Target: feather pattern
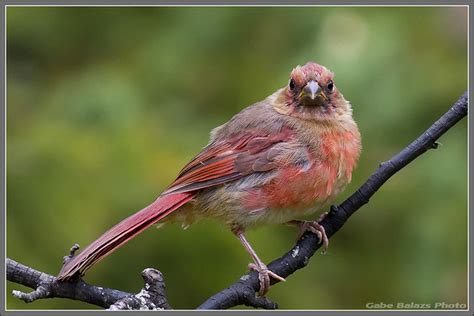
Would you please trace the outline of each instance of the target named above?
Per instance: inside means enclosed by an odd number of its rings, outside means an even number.
[[[277,166],[268,159],[268,151],[276,144],[289,141],[293,138],[294,132],[288,128],[284,128],[279,133],[272,135],[259,131],[248,131],[244,134],[231,137],[229,141],[215,141],[206,147],[182,169],[177,178],[163,194],[193,191],[214,186],[239,179],[250,173],[268,171]]]

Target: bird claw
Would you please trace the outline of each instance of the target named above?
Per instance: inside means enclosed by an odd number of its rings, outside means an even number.
[[[326,253],[328,248],[329,242],[329,240],[325,231],[324,227],[320,224],[319,223],[327,216],[328,212],[322,213],[318,220],[314,221],[299,221],[297,222],[300,228],[301,232],[301,233],[298,238],[299,239],[306,231],[310,231],[318,236],[319,241],[320,245],[322,242],[323,251],[321,252]]]
[[[285,282],[286,280],[282,277],[278,275],[270,270],[268,268],[265,264],[258,265],[254,263],[250,263],[248,266],[250,270],[253,270],[258,272],[259,276],[258,276],[260,283],[259,295],[263,297],[268,291],[270,287],[270,277],[280,281]]]

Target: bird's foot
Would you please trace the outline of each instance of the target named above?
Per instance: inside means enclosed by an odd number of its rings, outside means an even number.
[[[254,270],[258,272],[260,284],[259,295],[263,297],[268,291],[270,287],[270,277],[283,282],[286,281],[284,278],[269,270],[267,266],[265,264],[261,263],[260,264],[250,263],[248,266],[250,270]]]
[[[329,243],[329,240],[325,231],[324,227],[320,224],[319,223],[326,217],[328,213],[326,212],[322,214],[321,215],[318,220],[314,221],[292,221],[289,223],[296,224],[300,229],[300,233],[298,237],[298,240],[306,231],[310,231],[317,235],[319,239],[320,243],[322,243],[323,251],[324,254],[327,251]]]

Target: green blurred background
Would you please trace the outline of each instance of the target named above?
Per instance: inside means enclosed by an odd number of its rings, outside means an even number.
[[[63,257],[75,241],[84,247],[111,226],[153,200],[175,177],[182,166],[208,142],[208,132],[248,105],[262,99],[287,83],[291,68],[313,59],[335,72],[337,85],[351,103],[363,137],[363,152],[352,183],[336,202],[342,201],[384,161],[402,149],[437,119],[467,89],[467,9],[446,7],[390,8],[356,7],[243,8],[205,7],[88,8],[8,7],[7,12],[7,102],[7,256],[33,268],[53,274],[59,271]],[[348,223],[332,240],[327,254],[316,253],[308,266],[272,288],[268,296],[285,309],[363,309],[368,302],[467,303],[467,123],[465,119],[439,140],[443,145],[421,157],[393,177]],[[142,286],[140,271],[148,266],[160,269],[165,275],[170,304],[175,308],[192,309],[245,273],[250,257],[228,229],[212,221],[203,221],[185,230],[174,224],[158,230],[152,227],[92,269],[84,279],[90,283],[137,293]],[[256,251],[267,262],[285,253],[294,243],[296,231],[290,227],[268,226],[247,234]],[[8,309],[90,309],[96,306],[64,299],[41,300],[28,305],[6,294]],[[8,291],[27,288],[8,282]]]

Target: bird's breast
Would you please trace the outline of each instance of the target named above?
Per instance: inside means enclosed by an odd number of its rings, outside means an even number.
[[[358,131],[350,132],[345,131],[320,133],[309,142],[305,140],[298,140],[305,150],[307,159],[298,159],[298,163],[286,163],[271,171],[253,174],[215,189],[204,190],[196,197],[193,212],[189,212],[193,218],[204,217],[211,217],[220,218],[228,224],[239,224],[244,227],[272,223],[281,223],[298,218],[305,214],[317,212],[331,199],[341,192],[346,184],[351,180],[351,173],[356,164],[360,150],[360,142]],[[188,213],[183,212],[183,216]]]
[[[308,146],[308,158],[305,164],[291,165],[277,171],[273,179],[262,186],[248,192],[244,199],[245,206],[249,209],[262,209],[283,210],[290,209],[306,211],[311,205],[315,211],[329,200],[339,194],[351,179],[352,171],[356,164],[360,153],[360,137],[358,131],[343,130],[341,131],[329,131],[319,134],[313,143]]]

